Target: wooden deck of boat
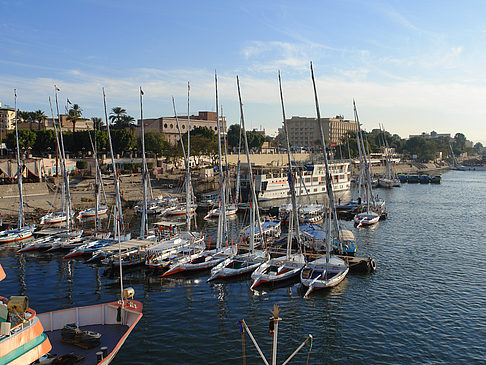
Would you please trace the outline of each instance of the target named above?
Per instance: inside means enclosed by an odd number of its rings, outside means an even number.
[[[128,250],[130,249],[141,248],[145,247],[154,243],[154,242],[155,241],[151,240],[131,239],[129,240],[123,241],[119,244],[121,245],[115,244],[102,249],[104,250],[102,251],[111,252],[115,252],[119,250],[119,245],[121,250],[122,251]]]
[[[107,347],[107,354],[111,353],[122,337],[127,331],[129,327],[125,325],[113,324],[115,325],[92,325],[79,327],[82,330],[87,330],[102,333],[100,346],[89,349],[82,348],[72,344],[63,342],[61,340],[61,330],[49,331],[44,332],[48,335],[52,347],[51,354],[55,354],[58,356],[73,353],[84,357],[85,359],[78,364],[94,364],[98,363],[97,361],[96,353],[99,352],[101,347]]]

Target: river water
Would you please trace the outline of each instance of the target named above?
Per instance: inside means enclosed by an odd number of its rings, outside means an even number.
[[[486,242],[484,231],[486,200],[486,172],[453,172],[445,173],[441,185],[407,185],[387,191],[379,190],[379,195],[386,199],[389,217],[373,229],[354,229],[360,255],[373,257],[377,263],[377,272],[369,275],[349,275],[337,288],[312,294],[309,299],[304,299],[300,284],[253,293],[249,289],[250,279],[233,280],[225,283],[206,283],[207,272],[186,278],[166,279],[146,276],[142,269],[126,272],[125,285],[135,289],[137,299],[144,303],[144,315],[112,364],[242,364],[242,343],[237,321],[244,318],[266,356],[270,358],[271,337],[268,332],[268,319],[274,303],[280,306],[278,362],[282,363],[310,333],[314,338],[310,354],[308,345],[292,360],[291,364],[305,364],[309,355],[309,364],[348,363],[486,363],[486,265],[482,258]],[[104,268],[78,261],[61,260],[60,255],[32,254],[17,255],[13,246],[0,247],[0,261],[8,276],[0,285],[2,296],[28,294],[32,308],[39,312],[111,301],[119,294],[118,280],[103,275]],[[245,337],[246,364],[262,363],[250,339]],[[212,234],[215,227],[199,227]]]

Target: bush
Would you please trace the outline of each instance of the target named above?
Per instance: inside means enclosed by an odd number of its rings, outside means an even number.
[[[80,160],[76,162],[76,168],[80,170],[84,170],[88,168],[88,162],[84,160]]]

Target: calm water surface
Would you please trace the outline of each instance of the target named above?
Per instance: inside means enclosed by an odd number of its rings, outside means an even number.
[[[112,364],[197,364],[242,363],[242,346],[237,321],[244,318],[268,359],[270,355],[270,336],[267,331],[270,311],[274,303],[281,307],[279,334],[279,364],[311,333],[314,338],[309,364],[346,363],[486,363],[486,265],[482,257],[485,247],[486,172],[450,172],[443,175],[443,185],[407,185],[388,191],[378,191],[387,201],[389,218],[373,229],[355,230],[361,256],[373,256],[377,263],[377,272],[371,275],[350,275],[337,287],[325,292],[316,293],[306,300],[298,283],[289,287],[251,293],[249,279],[236,280],[225,283],[206,283],[207,274],[175,279],[163,279],[146,276],[141,269],[126,273],[125,284],[134,287],[137,299],[144,303],[144,315]],[[61,260],[60,255],[16,254],[14,247],[0,247],[0,261],[8,276],[0,285],[2,296],[27,294],[33,308],[39,312],[112,301],[120,291],[118,281],[103,275],[104,268],[77,261]],[[246,337],[247,364],[261,363],[251,341]],[[308,346],[291,363],[306,364]],[[199,227],[214,235],[214,227]]]

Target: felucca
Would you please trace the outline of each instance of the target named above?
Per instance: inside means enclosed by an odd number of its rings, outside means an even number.
[[[21,166],[20,153],[18,133],[18,120],[17,99],[17,95],[16,90],[14,90],[15,116],[15,131],[16,135],[17,159],[17,176],[19,195],[19,207],[17,228],[5,230],[0,232],[0,244],[4,244],[12,242],[20,242],[28,239],[32,237],[35,226],[26,226],[24,218],[23,195],[22,181],[23,173]]]
[[[304,296],[307,297],[314,290],[336,286],[345,278],[349,270],[348,265],[341,259],[331,253],[331,243],[334,237],[341,243],[341,233],[334,201],[334,197],[327,155],[327,150],[322,123],[320,115],[319,105],[312,64],[311,62],[311,76],[313,85],[315,100],[316,110],[320,133],[326,170],[326,183],[329,206],[327,224],[327,232],[325,244],[326,248],[326,252],[325,256],[316,260],[307,263],[300,275],[301,283],[308,288]]]
[[[211,275],[208,280],[209,281],[237,276],[251,273],[267,259],[267,251],[255,250],[255,220],[257,223],[259,232],[263,233],[258,207],[249,153],[248,142],[245,126],[239,79],[237,75],[237,84],[240,108],[240,112],[242,125],[242,132],[244,136],[245,149],[249,168],[251,190],[252,204],[250,204],[249,249],[248,253],[236,254],[226,259],[211,270]],[[226,218],[223,213],[223,218]]]
[[[289,217],[289,229],[286,254],[284,257],[271,258],[256,269],[251,275],[253,282],[250,289],[254,289],[259,285],[266,283],[274,283],[283,281],[289,279],[298,275],[304,266],[306,261],[301,249],[302,249],[299,231],[299,216],[297,206],[295,190],[295,177],[293,171],[290,153],[290,145],[286,120],[283,96],[280,73],[279,71],[278,77],[284,129],[287,147],[288,167],[288,178],[291,197],[292,208]],[[292,253],[292,246],[293,232],[294,224],[297,241],[299,246],[299,252]]]

